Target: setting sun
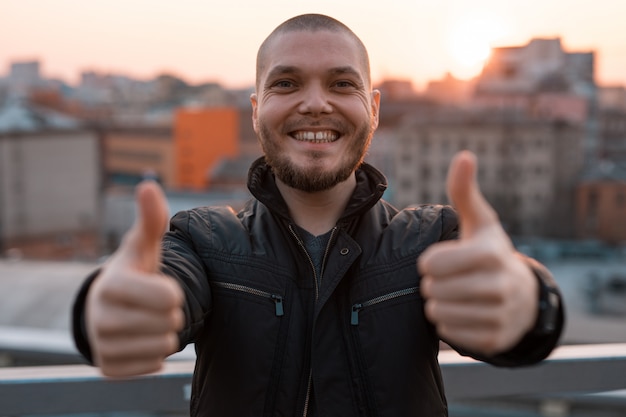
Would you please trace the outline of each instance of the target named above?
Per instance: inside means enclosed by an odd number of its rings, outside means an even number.
[[[506,33],[506,28],[503,22],[495,17],[482,14],[483,15],[467,16],[454,22],[449,29],[448,36],[448,45],[449,53],[453,61],[453,67],[449,71],[459,78],[469,78],[478,75],[489,55],[493,46],[494,42],[502,38]]]

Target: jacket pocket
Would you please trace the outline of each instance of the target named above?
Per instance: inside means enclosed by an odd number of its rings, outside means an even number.
[[[352,305],[351,314],[351,325],[356,326],[359,324],[359,314],[362,310],[381,303],[392,300],[402,297],[417,293],[419,290],[419,286],[415,286],[404,289],[398,290],[364,301],[360,303],[356,303]]]
[[[262,290],[243,285],[225,282],[212,282],[212,285],[222,288],[240,292],[264,298],[271,302],[275,303],[275,314],[279,317],[284,315],[283,303],[283,299],[282,295],[270,293]]]

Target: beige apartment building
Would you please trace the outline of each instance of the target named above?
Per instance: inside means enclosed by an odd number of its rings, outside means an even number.
[[[70,257],[88,258],[95,255],[97,239],[101,182],[100,143],[94,131],[79,129],[66,129],[44,130],[0,133],[0,256],[10,251],[26,256],[59,258]]]
[[[584,133],[581,127],[561,122],[539,121],[495,114],[478,117],[466,114],[427,119],[407,118],[397,135],[395,150],[395,168],[392,200],[399,208],[418,203],[448,203],[445,185],[449,163],[456,152],[467,148],[477,154],[479,161],[478,181],[486,197],[497,211],[504,226],[510,234],[520,236],[569,237],[574,235],[575,197],[575,185],[583,167],[582,139]]]

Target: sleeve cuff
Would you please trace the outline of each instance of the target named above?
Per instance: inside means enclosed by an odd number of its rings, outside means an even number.
[[[78,350],[89,363],[93,365],[94,363],[86,329],[85,316],[85,307],[87,294],[91,285],[100,272],[100,268],[89,275],[78,291],[72,309],[72,333],[75,345]]]

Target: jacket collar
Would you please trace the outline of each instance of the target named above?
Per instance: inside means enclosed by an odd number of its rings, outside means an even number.
[[[340,220],[341,221],[353,216],[360,215],[375,205],[381,198],[387,187],[387,181],[384,175],[374,167],[364,162],[356,171],[356,176],[357,184],[355,190],[352,195]],[[269,208],[270,210],[287,219],[290,219],[288,208],[276,184],[275,179],[270,167],[265,161],[264,157],[259,157],[251,166],[248,173],[248,188],[254,197]]]

